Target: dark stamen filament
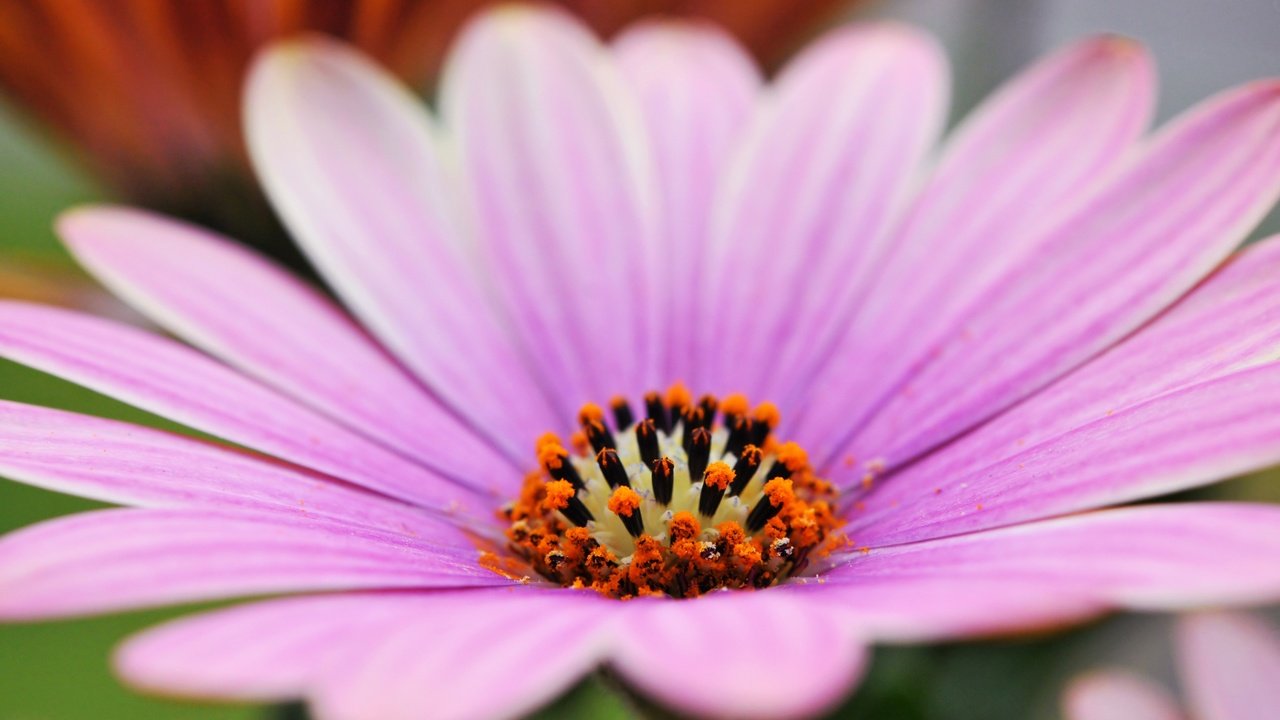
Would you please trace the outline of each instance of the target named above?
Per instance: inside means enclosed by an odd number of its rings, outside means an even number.
[[[761,498],[746,519],[746,527],[749,532],[757,532],[763,528],[768,521],[777,515],[781,511],[781,506],[775,506],[769,497],[767,496]]]
[[[654,500],[665,506],[669,504],[672,498],[674,478],[674,462],[668,458],[659,458],[652,466]]]
[[[585,527],[589,521],[594,520],[594,516],[580,499],[575,495],[567,499],[568,506],[560,510],[565,516],[565,517],[579,527]]]
[[[763,454],[759,448],[753,445],[747,445],[743,450],[734,467],[735,478],[729,489],[730,496],[737,496],[743,491],[753,478],[761,462]]]
[[[757,419],[750,421],[750,432],[749,436],[750,444],[758,446],[763,446],[770,433],[771,429],[768,423],[762,420]]]
[[[616,430],[620,433],[631,427],[635,421],[633,412],[631,406],[624,397],[619,396],[612,399],[610,403],[611,408],[614,418]]]
[[[687,451],[688,465],[691,481],[701,477],[706,470],[710,459],[711,433],[703,428],[695,428],[691,437],[689,450]]]
[[[703,417],[701,408],[696,407],[686,408],[681,417],[682,425],[682,446],[687,453],[690,452],[692,441],[692,435],[695,430],[703,427],[702,421]]]
[[[654,422],[650,419],[646,419],[637,425],[635,431],[639,452],[646,467],[652,469],[654,464],[661,456],[659,442]]]
[[[740,456],[744,449],[750,442],[751,421],[741,416],[734,416],[723,454],[728,455]]]
[[[616,450],[610,448],[606,448],[599,451],[597,455],[597,462],[606,481],[611,488],[630,485],[629,478]]]
[[[670,419],[665,405],[659,393],[655,392],[648,392],[644,397],[647,417],[653,421],[657,429],[665,434],[669,434],[671,430]]]
[[[718,407],[718,400],[714,395],[708,394],[702,397],[699,401],[699,406],[702,411],[702,426],[710,430],[714,423]]]
[[[583,425],[583,429],[589,442],[596,453],[598,453],[605,449],[616,449],[616,444],[611,432],[608,429],[601,421],[593,419],[587,422]]]
[[[556,455],[558,461],[554,460],[550,460],[544,463],[545,468],[554,479],[567,481],[576,489],[582,489],[584,484],[577,470],[569,460],[567,454],[562,451]]]
[[[725,464],[721,462],[717,462],[708,467],[702,476],[703,484],[699,499],[699,514],[709,518],[714,516],[727,489],[734,479],[733,471]]]

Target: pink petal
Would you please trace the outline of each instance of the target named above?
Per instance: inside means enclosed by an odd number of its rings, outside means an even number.
[[[297,521],[212,510],[146,510],[120,509],[91,512],[43,522],[0,538],[0,619],[11,621],[57,618],[163,605],[271,593],[376,588],[412,588],[505,585],[510,582],[478,565],[476,549],[414,537],[312,519]]]
[[[1001,267],[1031,250],[1036,228],[1057,210],[1070,205],[1119,159],[1145,127],[1155,87],[1150,59],[1139,45],[1114,38],[1094,38],[1070,46],[1047,57],[1010,81],[975,111],[948,140],[939,163],[895,237],[892,251],[877,272],[878,281],[843,342],[832,352],[830,365],[814,378],[802,428],[819,437],[839,432],[866,412],[890,370],[903,373],[918,356],[910,348],[925,347],[989,284]],[[876,373],[849,372],[850,366],[880,368]]]
[[[1167,690],[1146,679],[1122,670],[1094,671],[1075,679],[1068,688],[1063,699],[1063,713],[1066,720],[1182,720],[1184,716]]]
[[[916,373],[891,396],[850,450],[859,457],[884,456],[891,464],[913,457],[1027,396],[1124,337],[1181,296],[1227,256],[1280,195],[1280,83],[1258,83],[1213,98],[1177,120],[1144,148],[1141,157],[1105,183],[1091,198],[1036,241],[1037,251],[991,287]]]
[[[1230,414],[1267,401],[1266,396],[1250,397],[1244,407],[1223,406],[1200,418],[1184,409],[1189,397],[1207,397],[1255,382],[1248,376],[1190,389],[1280,358],[1280,238],[1252,245],[1149,326],[1001,416],[885,480],[864,503],[870,512],[858,518],[860,533],[905,532],[916,538],[972,529],[976,521],[988,527],[996,521],[1024,520],[1180,489],[1268,463],[1267,442],[1257,438],[1257,429]],[[1154,453],[1185,452],[1181,438],[1164,447],[1155,441],[1160,428],[1136,428],[1134,417],[1162,414],[1163,429],[1184,428],[1193,444],[1213,443],[1218,450],[1199,457],[1182,456],[1184,467],[1132,465],[1127,472],[1103,477],[1105,464],[1072,467],[1081,452],[1113,455],[1114,459],[1147,462]],[[907,512],[923,523],[941,523],[924,533],[899,521]],[[988,509],[1005,506],[1005,517],[969,512],[980,502]],[[1217,420],[1213,432],[1200,434],[1193,428]],[[1127,425],[1128,434],[1103,435]],[[1251,437],[1258,455],[1245,451]],[[1087,436],[1098,445],[1084,448]],[[1037,464],[1041,474],[1028,481]],[[944,518],[959,520],[952,529]]]
[[[117,294],[176,334],[249,374],[358,431],[363,432],[461,482],[493,487],[505,479],[518,482],[520,474],[439,404],[323,295],[244,247],[194,227],[128,209],[99,208],[76,211],[60,219],[59,230],[80,261]]]
[[[469,501],[473,510],[488,512],[491,500],[459,486],[310,410],[186,346],[133,327],[69,311],[11,301],[0,301],[0,356],[29,365],[191,427],[398,498],[442,508]]]
[[[1196,717],[1200,720],[1272,720],[1280,715],[1280,637],[1274,626],[1258,617],[1241,613],[1211,612],[1190,615],[1180,620],[1176,635],[1181,677]]]
[[[925,153],[931,148],[945,119],[948,88],[946,61],[935,39],[908,27],[886,23],[848,27],[832,32],[791,63],[768,94],[718,190],[710,246],[706,252],[697,335],[702,366],[698,385],[778,399],[799,378],[806,376],[845,327],[886,249],[887,231],[904,204]]]
[[[606,651],[602,623],[620,610],[618,601],[563,590],[541,591],[530,588],[503,589],[415,595],[384,622],[347,646],[315,684],[314,705],[317,717],[351,720],[416,720],[420,718],[518,718],[558,696],[597,666]]]
[[[113,665],[125,681],[138,689],[161,694],[262,702],[301,699],[320,670],[340,656],[349,643],[382,626],[388,618],[399,618],[404,610],[425,605],[416,594],[398,593],[370,594],[353,593],[306,596],[264,601],[179,619],[147,630],[127,640],[116,652]]]
[[[246,132],[252,156],[268,194],[308,256],[348,304],[354,313],[448,405],[510,453],[526,453],[536,435],[558,418],[549,412],[487,297],[486,284],[492,281],[476,263],[464,220],[458,217],[457,181],[449,172],[443,141],[422,104],[373,63],[332,42],[313,37],[284,44],[262,56],[253,68],[246,96]]]
[[[912,582],[924,578],[983,584],[995,579],[1059,591],[1078,615],[1079,598],[1092,599],[1112,607],[1148,610],[1171,610],[1215,604],[1261,603],[1280,599],[1280,564],[1273,562],[1280,550],[1280,507],[1262,504],[1226,503],[1184,503],[1102,511],[914,544],[871,548],[847,554],[842,564],[823,575],[825,592],[840,585],[851,612],[856,613],[859,585],[897,580]],[[987,602],[981,597],[956,594],[955,603]]]
[[[1095,419],[995,463],[957,474],[935,474],[923,467],[885,480],[880,490],[861,501],[866,513],[856,513],[849,527],[862,544],[881,545],[908,542],[995,527],[1172,492],[1276,464],[1280,458],[1280,363],[1271,363],[1169,393],[1116,412],[1108,410]]]
[[[627,605],[612,663],[630,683],[674,709],[699,716],[733,718],[775,718],[808,717],[830,709],[853,688],[867,662],[867,651],[838,612],[784,593],[767,591],[751,593],[727,592],[687,601],[633,601]]]
[[[364,525],[392,532],[440,533],[440,522],[429,520],[422,510],[283,463],[274,462],[246,452],[140,426],[0,400],[0,475],[26,483],[105,502],[148,507],[242,510],[279,513],[294,518],[320,517]]]
[[[690,310],[698,299],[696,291],[708,269],[701,266],[713,196],[727,160],[756,105],[761,78],[747,53],[722,31],[711,25],[678,24],[673,22],[641,22],[622,33],[614,43],[614,51],[625,79],[639,102],[656,163],[663,221],[654,241],[663,264],[655,277],[655,302],[660,305],[658,328],[662,356],[654,367],[659,376],[651,379],[655,386],[677,377],[692,380],[694,334],[705,330],[692,321]]]
[[[522,349],[568,419],[582,401],[600,402],[617,393],[636,394],[643,390],[656,358],[653,276],[656,268],[654,175],[640,117],[610,56],[583,26],[559,10],[507,7],[483,15],[464,31],[446,66],[441,103],[444,120],[457,143],[465,187],[470,191],[480,246],[512,327],[520,337]]]
[[[851,576],[836,570],[834,583],[829,576],[793,578],[775,591],[843,614],[845,622],[865,637],[884,642],[923,643],[1051,630],[1097,617],[1108,609],[1107,603],[1057,584],[1039,583],[1024,577],[1003,577],[994,573],[981,577],[935,573]]]

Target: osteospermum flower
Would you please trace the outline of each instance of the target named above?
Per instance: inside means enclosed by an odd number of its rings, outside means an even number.
[[[1263,619],[1243,613],[1203,612],[1182,617],[1178,622],[1175,638],[1178,672],[1183,682],[1188,705],[1186,713],[1164,688],[1150,680],[1122,669],[1097,670],[1073,680],[1062,700],[1066,720],[1268,720],[1280,714],[1280,688],[1276,681],[1280,674],[1280,633]]]
[[[1068,623],[1114,608],[1153,610],[1280,599],[1280,508],[1203,503],[1096,509],[1187,488],[1280,461],[1280,241],[1229,254],[1280,193],[1280,83],[1254,83],[1218,96],[1145,138],[1154,82],[1147,54],[1127,39],[1093,37],[1057,52],[1006,84],[929,157],[945,113],[946,64],[934,40],[903,25],[840,28],[805,51],[767,88],[737,46],[706,26],[637,26],[606,49],[566,15],[508,8],[475,22],[450,56],[437,118],[366,60],[327,40],[284,44],[259,60],[247,91],[247,131],[254,160],[273,202],[346,309],[247,250],[194,228],[126,209],[79,209],[59,224],[75,255],[107,285],[198,350],[150,333],[71,312],[15,303],[0,305],[0,353],[231,442],[233,447],[33,406],[3,404],[0,472],[30,483],[132,506],[46,522],[0,541],[0,618],[31,620],[250,595],[287,596],[179,621],[127,642],[116,665],[132,685],[172,693],[260,700],[305,698],[323,719],[513,715],[537,706],[602,664],[656,700],[685,712],[736,717],[815,714],[846,694],[866,662],[868,644],[957,637]]]

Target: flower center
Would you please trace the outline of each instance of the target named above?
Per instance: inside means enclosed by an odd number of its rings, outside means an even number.
[[[804,449],[792,442],[780,443],[772,436],[781,416],[771,402],[751,408],[744,396],[731,394],[722,401],[708,394],[695,403],[684,385],[677,383],[664,396],[654,391],[645,395],[645,417],[639,421],[627,401],[618,397],[611,402],[612,429],[599,405],[586,404],[579,413],[580,428],[566,444],[552,432],[541,436],[535,445],[540,469],[529,475],[519,498],[502,509],[511,550],[544,577],[570,587],[589,588],[618,599],[648,594],[690,598],[720,588],[745,589],[766,587],[803,570],[815,552],[826,553],[844,540],[836,531],[842,522],[833,511],[835,488],[812,472]],[[497,571],[496,557],[486,563]]]

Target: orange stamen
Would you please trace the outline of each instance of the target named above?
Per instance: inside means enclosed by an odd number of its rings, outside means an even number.
[[[756,407],[754,415],[756,420],[762,421],[771,429],[776,429],[780,422],[781,418],[781,413],[775,404],[766,401],[761,403]]]
[[[749,403],[746,396],[739,393],[734,393],[726,396],[721,404],[721,409],[724,415],[728,416],[735,415],[745,416],[749,410]]]
[[[569,500],[577,493],[569,481],[559,480],[554,480],[546,484],[544,507],[554,511],[562,510],[568,507]]]
[[[632,488],[625,486],[619,486],[614,491],[608,502],[608,509],[612,512],[620,516],[629,517],[638,510],[641,504],[641,497]]]
[[[692,394],[683,382],[677,381],[668,388],[665,398],[667,405],[674,408],[686,407],[692,403]]]
[[[539,469],[528,475],[518,497],[498,512],[507,525],[506,536],[512,556],[494,555],[485,545],[482,566],[524,582],[531,570],[568,588],[589,589],[615,599],[654,595],[694,597],[719,589],[750,589],[770,586],[810,563],[850,544],[838,530],[843,521],[834,511],[836,489],[815,473],[802,446],[767,435],[760,448],[746,442],[736,454],[754,479],[761,468],[786,468],[788,477],[736,485],[734,465],[721,461],[708,463],[705,454],[694,464],[693,481],[702,483],[699,495],[673,493],[660,469],[687,465],[691,459],[675,434],[651,423],[628,421],[630,410],[619,396],[611,401],[615,431],[605,427],[605,408],[586,402],[578,414],[583,428],[566,438],[545,432],[534,442]],[[727,422],[716,426],[695,427],[690,436],[695,447],[707,450],[713,439],[749,430],[756,439],[760,422],[772,431],[781,421],[777,407],[768,401],[751,408],[744,394],[730,394],[718,405]],[[691,424],[707,409],[717,413],[713,396],[703,396],[696,405],[684,384],[675,382],[665,395],[665,402]],[[722,497],[731,490],[733,518],[706,530],[702,524],[718,514]],[[620,519],[628,534],[620,537],[603,514],[607,512]],[[671,510],[670,518],[642,511],[646,502]],[[609,443],[598,455],[591,443]],[[729,428],[738,417],[748,425]],[[641,444],[661,440],[661,448]]]
[[[538,455],[538,460],[540,465],[551,470],[559,469],[566,460],[568,456],[568,452],[558,444],[549,443],[542,445]]]
[[[781,478],[774,478],[765,484],[764,489],[764,493],[774,507],[784,507],[788,504],[795,501],[795,494],[792,480]]]
[[[726,489],[734,480],[735,474],[732,468],[724,462],[715,462],[708,467],[704,474],[704,483],[708,486],[722,490]]]
[[[548,445],[563,446],[560,437],[555,432],[546,432],[539,436],[535,443],[535,452],[540,454],[543,448]]]
[[[696,517],[691,513],[686,511],[682,511],[674,515],[668,526],[669,535],[673,543],[682,540],[696,538],[701,532],[700,524]]]
[[[600,406],[594,403],[588,402],[583,405],[579,411],[578,416],[579,424],[586,425],[592,422],[596,422],[603,423],[604,417],[604,411]]]
[[[807,452],[798,444],[794,442],[785,442],[778,449],[776,454],[778,462],[782,463],[786,468],[794,473],[798,473],[804,470],[808,465],[808,461]]]

